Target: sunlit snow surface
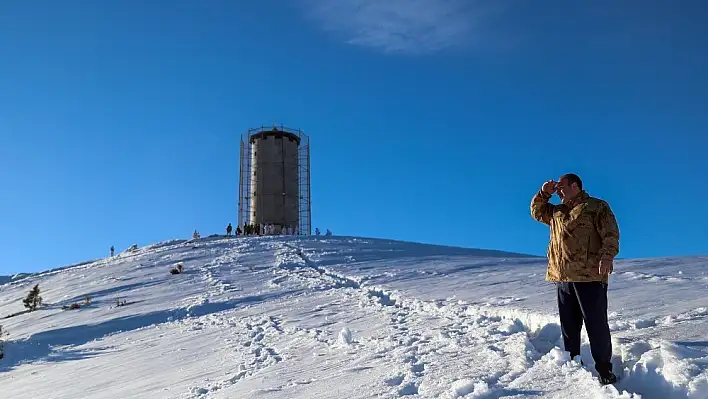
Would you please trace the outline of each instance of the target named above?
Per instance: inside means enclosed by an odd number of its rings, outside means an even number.
[[[585,366],[570,361],[562,350],[553,285],[544,281],[545,259],[505,253],[348,237],[294,238],[219,238],[161,243],[97,261],[33,275],[16,276],[0,287],[0,317],[21,313],[0,321],[6,331],[5,358],[0,361],[0,398],[418,398],[708,398],[708,257],[618,261],[610,281],[610,320],[613,333],[615,371],[623,377],[615,386],[602,387],[596,382],[586,335],[582,354]],[[37,282],[46,306],[32,313],[23,313],[22,299]],[[79,309],[62,311],[62,305],[81,303],[87,294],[92,303]],[[181,261],[186,273],[172,276],[168,271]],[[128,303],[116,308],[116,297]]]

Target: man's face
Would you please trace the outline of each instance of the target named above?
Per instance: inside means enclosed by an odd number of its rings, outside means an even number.
[[[562,202],[567,202],[574,198],[580,191],[576,184],[569,185],[567,178],[563,178],[558,181],[558,183],[556,188],[556,192],[559,196]]]

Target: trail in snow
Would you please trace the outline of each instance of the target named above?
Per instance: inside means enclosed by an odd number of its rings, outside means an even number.
[[[300,248],[285,244],[276,249],[279,269],[284,272],[275,278],[279,283],[287,279],[311,280],[306,284],[318,290],[349,290],[348,296],[358,296],[358,306],[378,307],[389,315],[390,339],[375,344],[373,351],[377,356],[397,359],[397,371],[385,377],[384,382],[393,389],[389,392],[378,392],[379,395],[395,397],[421,394],[427,397],[455,397],[472,393],[485,396],[536,395],[541,391],[508,388],[530,371],[538,360],[554,364],[565,358],[557,351],[551,352],[559,343],[560,329],[557,324],[549,322],[532,330],[517,319],[511,320],[451,304],[432,304],[413,298],[408,298],[380,287],[367,287],[366,281],[327,270],[309,259]],[[585,384],[597,391],[602,390],[587,370],[577,366],[562,374],[563,369],[559,367],[558,389],[563,389],[566,381],[563,376],[571,371],[585,376]],[[461,377],[466,374],[477,374],[473,377]],[[452,370],[461,374],[458,378]]]
[[[611,278],[610,301],[618,301],[610,315],[615,352],[613,360],[616,371],[625,378],[615,386],[620,390],[641,392],[644,398],[663,398],[708,397],[708,348],[705,344],[706,313],[703,299],[694,293],[706,290],[706,272],[702,265],[708,262],[707,256],[695,258],[618,262],[619,273]],[[545,268],[545,261],[511,259],[514,265],[504,266],[507,259],[492,260],[483,258],[477,260],[462,256],[445,258],[443,262],[420,261],[413,270],[398,260],[377,267],[372,271],[354,268],[358,278],[370,282],[379,281],[391,287],[400,287],[415,298],[425,298],[428,303],[457,303],[468,308],[471,313],[498,316],[520,323],[525,330],[537,331],[543,336],[560,336],[556,323],[554,296],[551,285],[544,283],[541,273]],[[335,252],[332,244],[324,245],[318,242],[304,242],[301,251],[330,266],[332,272],[349,269],[355,261],[335,262],[352,249],[343,245]],[[636,284],[632,268],[642,268],[644,276],[654,276],[647,285]],[[584,361],[591,370],[593,363],[586,336],[582,351]],[[461,270],[467,271],[466,279],[452,278]],[[515,297],[500,297],[499,292],[515,292]],[[665,276],[681,276],[679,285],[672,279]],[[418,276],[435,273],[436,279]],[[446,299],[438,299],[441,293],[446,293]],[[686,337],[679,341],[673,337]],[[434,269],[428,269],[431,262]]]

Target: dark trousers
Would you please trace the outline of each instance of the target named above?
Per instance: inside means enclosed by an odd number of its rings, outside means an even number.
[[[573,357],[580,354],[581,340],[581,330],[584,322],[590,343],[591,351],[597,372],[602,374],[612,371],[611,357],[612,353],[612,346],[610,332],[607,317],[607,284],[600,282],[556,282],[558,306],[562,333],[565,349]]]

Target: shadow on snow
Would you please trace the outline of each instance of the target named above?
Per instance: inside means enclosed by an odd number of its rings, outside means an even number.
[[[60,362],[84,359],[106,352],[109,348],[89,349],[72,348],[118,333],[134,331],[160,324],[178,321],[192,317],[198,317],[238,308],[240,306],[278,299],[300,291],[292,291],[276,292],[257,295],[246,296],[222,302],[208,302],[181,308],[156,311],[143,314],[119,317],[92,324],[77,325],[40,332],[32,335],[26,339],[17,341],[6,341],[4,348],[5,357],[0,362],[0,372],[8,371],[20,365],[37,361],[46,362]]]

